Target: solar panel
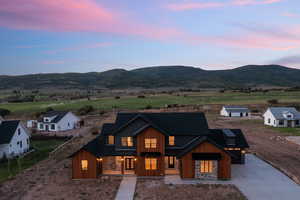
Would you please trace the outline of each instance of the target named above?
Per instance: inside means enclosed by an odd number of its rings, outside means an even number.
[[[235,135],[231,130],[227,129],[224,129],[222,130],[224,134],[228,137],[235,137]]]

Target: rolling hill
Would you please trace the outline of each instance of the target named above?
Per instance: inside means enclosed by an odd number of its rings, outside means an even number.
[[[15,76],[0,76],[0,89],[31,89],[56,88],[107,88],[114,89],[137,88],[160,88],[164,87],[187,88],[217,88],[240,87],[269,86],[300,86],[300,70],[277,65],[248,65],[243,67],[227,70],[205,70],[198,68],[183,66],[163,66],[142,68],[128,71],[123,69],[115,69],[103,72],[78,73],[44,74],[39,74]]]

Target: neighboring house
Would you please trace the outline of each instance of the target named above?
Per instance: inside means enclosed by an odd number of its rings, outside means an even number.
[[[295,108],[291,107],[271,107],[267,109],[267,111],[263,114],[264,120],[264,124],[267,125],[275,127],[300,127],[300,112],[298,112]]]
[[[4,156],[8,158],[20,155],[21,154],[28,151],[30,147],[30,135],[27,129],[23,127],[23,126],[20,121],[14,120],[16,121],[7,121],[3,120],[5,121],[0,121],[0,158],[3,158]]]
[[[223,106],[220,112],[221,117],[222,116],[231,117],[246,117],[250,116],[250,111],[247,107],[237,106]]]
[[[36,120],[28,120],[27,123],[27,128],[37,128],[38,121]]]
[[[115,123],[111,124],[104,124],[102,130],[101,134],[78,151],[72,155],[73,179],[90,178],[95,178],[102,174],[135,174],[138,176],[163,176],[167,174],[179,174],[183,178],[216,179],[231,179],[231,163],[244,164],[245,155],[245,149],[249,147],[243,133],[238,129],[209,129],[204,113],[196,112],[198,113],[118,113]]]
[[[44,114],[38,119],[37,128],[38,131],[53,131],[51,132],[60,131],[64,131],[74,129],[78,127],[79,127],[80,118],[79,118],[71,112],[59,111],[51,111]]]

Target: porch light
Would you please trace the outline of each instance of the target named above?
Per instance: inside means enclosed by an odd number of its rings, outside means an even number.
[[[242,150],[241,153],[244,154],[247,152],[244,150]]]
[[[101,158],[97,158],[97,160],[98,162],[104,160]]]
[[[124,161],[123,157],[122,159],[121,157],[121,161]]]
[[[134,161],[137,161],[136,157],[135,159],[134,157]]]

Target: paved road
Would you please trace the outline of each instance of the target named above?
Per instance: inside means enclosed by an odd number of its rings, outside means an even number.
[[[133,200],[134,196],[136,183],[137,179],[135,176],[124,176],[122,181],[119,187],[115,200]]]
[[[298,185],[285,175],[278,170],[272,167],[272,166],[253,155],[246,155],[246,165],[232,165],[232,181],[211,181],[189,180],[182,180],[177,176],[167,176],[165,179],[165,183],[182,184],[209,183],[214,184],[233,184],[237,186],[246,197],[250,200],[296,200],[300,199],[300,186]]]

